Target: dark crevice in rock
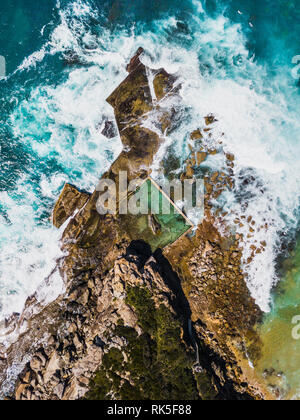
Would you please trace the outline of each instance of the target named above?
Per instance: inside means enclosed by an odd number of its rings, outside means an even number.
[[[175,296],[175,300],[172,302],[177,313],[183,320],[185,335],[185,339],[187,343],[193,344],[193,340],[195,340],[197,344],[195,351],[199,351],[199,356],[201,365],[214,379],[219,391],[218,398],[228,400],[239,400],[248,399],[252,400],[253,398],[246,393],[242,394],[236,391],[234,387],[234,383],[231,380],[227,379],[225,385],[221,385],[219,379],[212,367],[214,363],[226,376],[226,365],[224,360],[203,343],[197,334],[195,329],[192,325],[192,338],[188,332],[188,323],[192,314],[190,306],[181,286],[181,280],[167,259],[163,254],[161,250],[157,250],[153,255],[159,265],[159,271],[163,279]]]
[[[173,269],[171,265],[167,259],[163,254],[161,249],[157,249],[153,255],[155,259],[159,265],[159,271],[162,277],[167,285],[174,294],[176,298],[174,302],[174,309],[183,316],[186,322],[191,316],[191,311],[190,306],[182,289],[181,285],[181,281],[177,273]]]
[[[253,400],[252,396],[248,394],[246,390],[247,386],[245,388],[245,393],[238,392],[235,387],[234,383],[227,375],[226,364],[223,359],[202,341],[199,337],[197,333],[194,324],[192,328],[194,339],[196,340],[199,351],[199,356],[201,365],[209,374],[213,378],[216,385],[218,389],[218,394],[217,399],[222,400]],[[220,378],[217,374],[213,367],[216,366],[217,370],[221,371],[223,376],[225,380],[223,384],[220,383]],[[201,323],[197,320],[197,324]]]
[[[188,399],[247,399],[250,394],[259,399],[262,393],[246,382],[247,378],[237,362],[243,353],[239,350],[243,337],[239,333],[246,331],[255,343],[256,336],[250,334],[257,310],[251,300],[241,273],[238,245],[225,252],[220,245],[222,241],[212,221],[202,222],[193,238],[182,237],[171,246],[152,254],[150,246],[119,217],[98,215],[96,204],[100,193],[96,189],[92,195],[81,191],[70,184],[66,184],[54,209],[53,222],[59,228],[72,216],[63,234],[62,243],[63,256],[58,263],[60,272],[65,282],[65,292],[45,308],[41,307],[34,296],[27,301],[25,311],[13,323],[22,333],[18,341],[12,344],[0,369],[0,382],[6,381],[5,372],[16,363],[24,369],[19,375],[12,397],[17,400],[79,399],[90,389],[90,381],[97,371],[106,373],[110,378],[99,378],[106,391],[101,393],[106,398],[113,398],[112,389],[129,400],[133,396],[143,398],[143,377],[148,377],[149,395],[160,397],[159,390],[165,391],[164,397],[183,395]],[[117,124],[124,150],[103,177],[118,182],[119,171],[128,171],[128,180],[150,175],[154,158],[165,138],[163,134],[177,124],[176,111],[159,107],[164,98],[173,94],[180,100],[176,79],[161,69],[155,74],[154,87],[158,101],[154,110],[158,116],[162,135],[145,127],[144,121],[154,109],[148,79],[148,69],[140,62],[141,48],[128,65],[129,75],[107,99],[114,109]],[[240,339],[237,355],[229,348],[227,340],[231,337]],[[196,358],[201,366],[192,366]],[[163,378],[164,388],[156,378]],[[125,361],[124,355],[128,355],[129,365]],[[151,378],[155,378],[156,384],[151,383]],[[190,332],[191,318],[194,323]],[[122,367],[131,368],[122,372]],[[152,365],[157,368],[152,372]]]
[[[135,240],[137,241],[132,241],[126,251],[126,259],[129,261],[134,261],[133,257],[137,257],[138,259],[138,263],[137,265],[140,271],[142,272],[144,266],[147,260],[151,257],[152,253],[150,245],[145,242],[146,241],[140,240]]]
[[[247,392],[243,393],[236,391],[233,381],[226,377],[226,364],[223,359],[204,343],[198,335],[192,324],[192,337],[189,331],[188,324],[192,314],[190,306],[181,286],[181,281],[178,275],[173,269],[170,263],[163,254],[161,249],[157,249],[153,255],[153,261],[150,260],[149,265],[153,264],[161,275],[165,283],[174,295],[170,302],[177,316],[181,321],[184,333],[184,341],[189,345],[193,345],[195,352],[199,352],[200,366],[201,371],[205,370],[213,380],[213,382],[218,389],[218,393],[215,398],[222,400],[251,400],[253,399]],[[128,247],[126,258],[132,260],[132,254],[139,259],[141,270],[147,259],[151,257],[150,248],[144,241],[136,241]],[[222,384],[219,377],[216,373],[212,366],[216,366],[217,371],[221,372],[226,381]]]

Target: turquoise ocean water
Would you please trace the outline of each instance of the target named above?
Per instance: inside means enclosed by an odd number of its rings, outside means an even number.
[[[117,156],[121,148],[119,137],[108,139],[101,134],[104,119],[113,119],[113,111],[104,100],[125,76],[126,63],[140,45],[147,51],[143,61],[155,68],[162,67],[180,77],[182,84],[183,111],[181,117],[182,123],[169,140],[169,152],[184,158],[189,154],[186,141],[189,132],[201,126],[205,114],[214,113],[218,119],[212,132],[216,138],[223,133],[225,148],[236,155],[236,190],[220,197],[220,203],[230,211],[229,221],[239,216],[254,217],[258,227],[248,240],[244,250],[245,269],[249,289],[263,310],[277,316],[272,288],[283,276],[275,271],[275,261],[282,248],[283,241],[295,238],[299,229],[300,169],[300,127],[299,110],[300,44],[300,5],[299,0],[136,0],[40,0],[2,0],[0,7],[0,54],[6,58],[7,76],[0,84],[0,318],[22,310],[26,297],[37,289],[41,300],[50,299],[62,290],[62,283],[58,275],[50,275],[60,254],[58,241],[60,233],[53,229],[49,220],[55,199],[66,181],[91,191],[99,177]],[[264,241],[266,250],[247,265],[252,246]],[[248,233],[248,226],[238,228],[239,233]],[[47,278],[48,289],[43,288]]]

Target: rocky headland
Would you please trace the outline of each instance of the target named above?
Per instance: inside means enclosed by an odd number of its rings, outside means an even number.
[[[259,352],[259,341],[254,328],[262,315],[248,291],[241,267],[242,253],[240,239],[230,228],[219,231],[218,224],[222,223],[222,213],[213,211],[210,200],[217,197],[227,188],[233,188],[232,172],[235,156],[223,152],[221,142],[218,149],[206,147],[202,142],[204,131],[200,128],[191,132],[190,143],[191,154],[181,175],[182,179],[194,176],[208,156],[224,153],[224,171],[205,174],[205,217],[193,235],[184,235],[178,240],[162,249],[151,249],[150,245],[131,228],[126,217],[121,215],[100,215],[96,208],[99,192],[88,194],[67,183],[62,191],[53,212],[53,223],[57,228],[66,224],[61,243],[65,255],[56,263],[66,290],[54,301],[42,306],[34,295],[28,299],[23,313],[8,319],[2,329],[9,338],[14,332],[14,338],[0,352],[0,382],[3,398],[20,400],[131,399],[259,399],[270,398],[267,391],[257,378],[249,360]],[[107,100],[114,109],[117,126],[124,147],[122,153],[103,177],[118,181],[119,171],[126,171],[129,179],[149,177],[156,154],[164,143],[166,134],[174,129],[178,123],[176,105],[180,100],[180,85],[177,79],[163,70],[150,71],[139,59],[144,50],[139,49],[127,67],[128,76]],[[205,118],[207,134],[215,119],[212,115]],[[144,122],[155,115],[155,129]],[[19,373],[16,381],[13,375],[13,371]]]

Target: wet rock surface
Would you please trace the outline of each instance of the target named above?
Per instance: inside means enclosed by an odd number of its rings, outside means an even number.
[[[67,220],[70,217],[78,210],[82,208],[85,205],[89,198],[90,194],[83,192],[79,191],[76,187],[72,185],[67,183],[64,187],[57,202],[53,211],[53,223],[55,227],[60,228]]]
[[[65,293],[44,308],[34,296],[28,299],[23,314],[10,322],[8,334],[15,330],[16,336],[1,353],[0,365],[2,390],[7,389],[12,369],[19,375],[12,392],[6,392],[7,397],[18,400],[55,399],[72,400],[81,398],[102,399],[160,398],[209,399],[262,399],[268,394],[255,376],[248,359],[249,351],[256,352],[259,348],[253,327],[261,315],[249,293],[241,269],[241,252],[239,240],[230,233],[221,235],[215,225],[215,217],[211,214],[210,199],[222,189],[232,187],[230,173],[235,157],[227,155],[227,172],[209,175],[206,181],[206,213],[194,236],[185,236],[162,251],[158,250],[152,255],[150,247],[124,229],[122,218],[112,215],[100,216],[96,208],[99,191],[88,196],[67,183],[54,210],[53,219],[55,225],[60,226],[71,218],[63,234],[62,245],[64,256],[58,263],[58,268],[65,283]],[[164,71],[157,72],[153,82],[156,98],[152,98],[148,75],[149,70],[141,62],[143,50],[139,49],[127,68],[129,75],[108,99],[114,110],[124,150],[104,176],[117,181],[119,170],[127,171],[130,179],[138,176],[146,178],[150,173],[154,157],[164,141],[163,133],[174,125],[174,109],[166,109],[161,102],[166,95],[179,95],[179,87],[173,88],[177,80]],[[216,150],[205,150],[199,143],[203,136],[200,129],[192,132],[191,139],[197,146],[191,148],[191,157],[181,178],[192,176],[209,154],[215,155]],[[154,109],[158,116],[159,129],[152,131],[143,124]],[[206,119],[207,129],[216,119],[209,115]]]
[[[108,121],[107,119],[104,123],[104,126],[101,133],[106,137],[109,139],[111,139],[117,136],[117,131],[115,125],[113,121]]]

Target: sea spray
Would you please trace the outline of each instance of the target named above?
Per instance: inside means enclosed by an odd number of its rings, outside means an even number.
[[[212,130],[213,139],[219,140],[221,135],[224,149],[235,155],[234,175],[236,183],[235,191],[220,196],[219,203],[229,213],[227,217],[230,225],[236,217],[252,218],[256,228],[244,243],[244,267],[250,291],[264,311],[270,309],[270,290],[278,280],[274,267],[274,261],[280,247],[280,234],[284,233],[292,236],[298,223],[299,179],[298,161],[300,154],[298,143],[300,129],[296,110],[299,103],[293,80],[289,82],[289,69],[275,71],[266,64],[258,63],[248,47],[248,30],[240,23],[233,23],[224,13],[224,8],[211,14],[206,11],[205,2],[187,2],[192,14],[185,15],[185,20],[174,14],[144,23],[138,21],[127,26],[119,24],[112,29],[102,12],[87,0],[57,4],[57,22],[51,23],[43,33],[47,38],[39,51],[34,52],[20,64],[16,72],[9,78],[34,77],[35,83],[28,81],[29,90],[16,100],[7,122],[14,138],[18,140],[30,155],[31,163],[12,190],[2,193],[2,217],[6,221],[0,229],[4,238],[0,251],[2,264],[12,271],[18,258],[20,268],[28,258],[31,267],[42,266],[36,280],[31,282],[32,271],[26,269],[9,281],[7,271],[1,275],[0,284],[4,285],[3,303],[10,292],[19,298],[10,300],[2,315],[20,309],[27,296],[50,272],[60,251],[50,252],[46,250],[52,228],[48,219],[55,200],[64,182],[68,181],[91,191],[97,180],[121,150],[119,138],[107,140],[98,129],[104,119],[114,120],[112,110],[104,99],[125,76],[125,65],[138,47],[142,46],[146,52],[142,60],[156,70],[163,67],[170,73],[176,74],[182,86],[181,93],[184,110],[181,123],[168,137],[169,151],[179,157],[182,163],[188,155],[187,140],[190,132],[204,125],[204,116],[213,113],[217,120]],[[62,72],[58,82],[47,73],[48,79],[38,84],[38,72],[54,62]],[[251,247],[265,242],[264,251],[249,262]],[[246,237],[249,233],[249,224],[236,226],[236,232]],[[22,193],[27,187],[32,196],[26,204],[22,204]],[[23,236],[20,232],[23,218],[28,225]],[[215,169],[217,162],[210,160],[211,169]],[[28,237],[33,241],[28,252]],[[54,233],[53,243],[58,243]]]

